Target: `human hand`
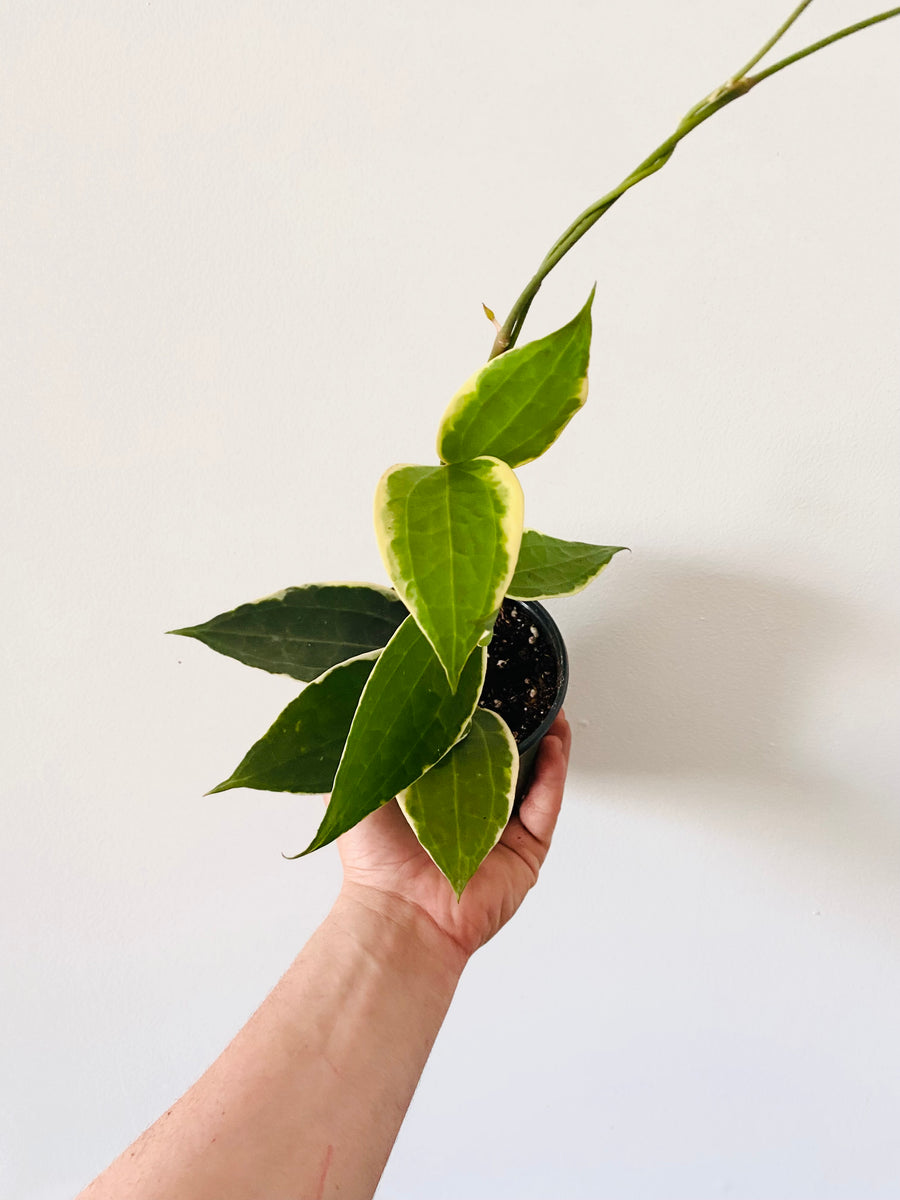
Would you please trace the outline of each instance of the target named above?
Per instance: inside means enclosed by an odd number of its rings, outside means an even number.
[[[451,885],[422,848],[394,799],[371,815],[337,840],[344,868],[343,897],[401,918],[406,913],[423,914],[467,957],[487,941],[511,918],[534,883],[546,856],[561,805],[571,742],[571,730],[562,712],[541,743],[533,782],[517,813],[512,819],[457,901]]]

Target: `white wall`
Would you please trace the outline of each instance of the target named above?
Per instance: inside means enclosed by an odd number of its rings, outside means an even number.
[[[634,166],[692,103],[743,62],[787,14],[787,0],[421,4],[414,2],[33,3],[3,6],[0,90],[2,371],[4,799],[0,1192],[16,1200],[70,1196],[192,1082],[259,1001],[328,908],[340,878],[334,852],[286,863],[318,823],[316,802],[242,791],[203,799],[296,689],[162,632],[295,582],[384,577],[370,528],[371,491],[387,464],[432,459],[435,424],[451,391],[481,362],[491,341],[480,302],[504,310],[565,222]],[[900,927],[897,730],[898,311],[900,270],[899,20],[861,34],[771,81],[693,134],[662,173],[623,200],[546,285],[525,331],[536,337],[568,319],[598,279],[591,400],[547,459],[521,470],[530,523],[558,535],[631,545],[590,592],[553,605],[573,656],[570,714],[577,737],[564,817],[540,888],[464,980],[378,1194],[385,1200],[713,1200],[877,1200],[900,1189]],[[872,11],[863,0],[820,0],[788,43],[794,48]]]

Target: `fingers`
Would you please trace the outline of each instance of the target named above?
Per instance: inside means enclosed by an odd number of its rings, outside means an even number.
[[[524,827],[544,848],[548,848],[560,811],[571,745],[571,730],[563,712],[560,714],[541,743],[534,780],[520,807],[519,819]]]

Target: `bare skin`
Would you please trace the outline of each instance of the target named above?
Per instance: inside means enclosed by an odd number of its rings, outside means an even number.
[[[571,739],[570,728],[561,714],[542,744],[535,779],[520,809],[457,903],[453,890],[417,842],[395,801],[383,807],[339,840],[345,879],[334,907],[258,1011],[195,1085],[81,1194],[79,1200],[311,1200],[365,1200],[372,1197],[467,960],[511,918],[538,877],[559,815]]]

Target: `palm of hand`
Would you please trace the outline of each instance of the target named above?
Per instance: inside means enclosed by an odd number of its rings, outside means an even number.
[[[547,852],[561,801],[571,737],[565,718],[561,714],[542,744],[535,779],[518,815],[513,818],[458,900],[445,877],[420,845],[395,801],[389,802],[338,840],[346,884],[402,900],[421,911],[468,956],[486,942],[510,919],[535,881]]]

